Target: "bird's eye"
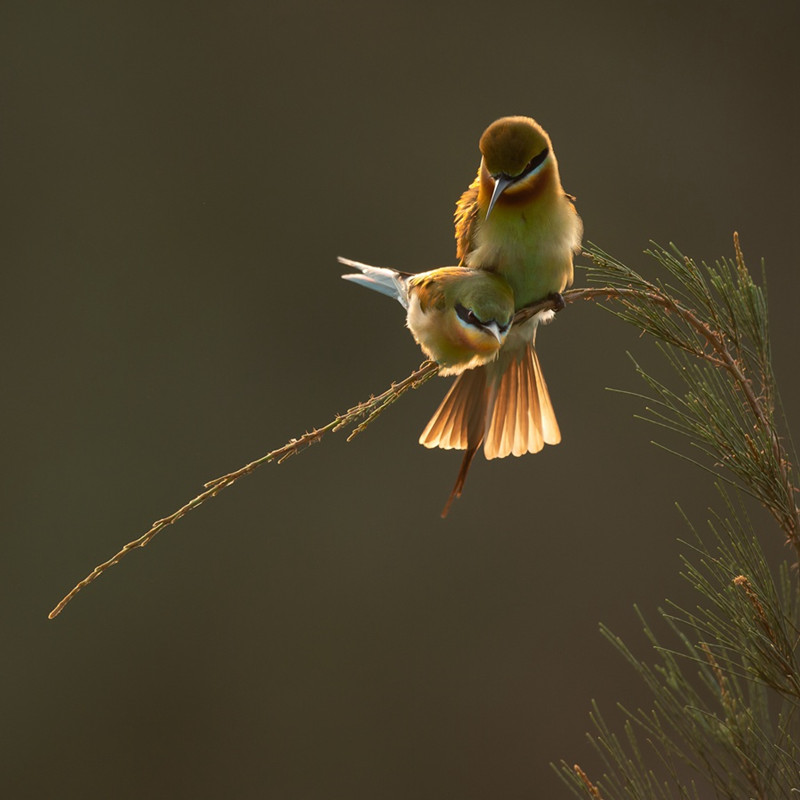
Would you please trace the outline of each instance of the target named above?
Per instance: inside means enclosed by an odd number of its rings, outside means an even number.
[[[539,167],[544,162],[550,150],[546,148],[532,158],[523,171],[521,178],[529,174]]]
[[[460,319],[467,324],[478,327],[485,325],[474,313],[474,312],[460,304],[456,304],[455,311]]]

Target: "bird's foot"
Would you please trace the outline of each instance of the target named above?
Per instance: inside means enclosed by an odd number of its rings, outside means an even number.
[[[562,294],[558,292],[554,292],[549,295],[548,298],[554,304],[553,311],[556,312],[562,311],[566,307],[566,303]]]

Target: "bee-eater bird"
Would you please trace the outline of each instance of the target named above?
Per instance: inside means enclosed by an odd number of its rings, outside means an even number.
[[[562,292],[573,280],[573,255],[579,251],[583,227],[571,197],[562,188],[556,159],[549,136],[532,118],[519,116],[497,119],[482,134],[479,145],[482,157],[477,176],[458,201],[455,214],[457,256],[464,267],[503,277],[513,291],[516,310]],[[471,461],[482,443],[486,459],[539,452],[545,444],[558,444],[561,436],[534,345],[540,314],[510,330],[496,359],[461,373],[419,439],[427,447],[466,450],[459,475],[442,516],[446,515],[453,498],[460,496]]]
[[[512,291],[504,280],[491,272],[478,271],[463,267],[445,267],[417,274],[376,267],[339,257],[340,263],[358,269],[360,273],[344,274],[343,278],[397,299],[407,311],[407,326],[425,354],[440,365],[440,375],[455,375],[487,363],[496,358],[510,331],[515,308]]]

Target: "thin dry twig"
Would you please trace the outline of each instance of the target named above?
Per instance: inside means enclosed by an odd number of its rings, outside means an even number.
[[[584,786],[592,798],[596,798],[596,800],[603,800],[602,796],[598,787],[594,784],[591,781],[583,769],[578,764],[574,764],[573,769],[584,785]]]
[[[337,431],[362,419],[361,423],[350,432],[348,441],[361,432],[387,408],[408,390],[417,388],[438,373],[438,364],[428,361],[413,373],[381,394],[355,406],[320,428],[316,428],[236,470],[206,483],[205,490],[169,516],[156,520],[146,533],[127,544],[111,558],[97,566],[66,595],[49,614],[49,619],[55,618],[79,591],[91,583],[131,551],[146,546],[155,535],[241,478],[251,473],[263,464],[274,461],[280,463],[318,441],[328,432]],[[712,330],[692,312],[652,285],[651,290],[605,286],[570,290],[563,293],[563,300],[558,296],[551,297],[519,310],[514,317],[514,324],[520,324],[541,311],[562,309],[565,301],[604,299],[647,301],[659,305],[669,312],[677,315],[706,339],[716,355],[715,361],[729,372],[741,388],[756,419],[763,424],[767,424],[768,418],[739,364],[728,349],[721,333]]]
[[[108,569],[118,563],[130,551],[146,546],[158,533],[226,488],[264,464],[274,461],[281,463],[307,447],[320,441],[326,433],[337,431],[352,424],[363,416],[368,418],[348,435],[348,441],[360,432],[384,410],[408,390],[417,388],[438,373],[438,365],[428,360],[401,382],[395,383],[380,395],[358,404],[343,414],[338,415],[326,425],[312,430],[236,470],[204,484],[205,490],[169,516],[156,520],[145,534],[127,544],[112,557],[97,566],[66,595],[47,616],[53,620],[75,596],[79,591],[93,582]]]
[[[234,471],[213,479],[204,484],[205,490],[170,515],[155,521],[147,532],[138,538],[129,542],[110,558],[97,566],[65,595],[47,616],[53,620],[81,590],[93,582],[130,552],[145,546],[160,532],[243,477],[250,474],[264,464],[275,461],[279,464],[307,447],[320,441],[326,433],[340,430],[362,420],[348,435],[347,441],[364,431],[383,411],[395,402],[408,390],[417,388],[438,373],[438,365],[428,360],[408,377],[392,385],[380,395],[374,396],[339,415],[323,427],[316,428]],[[519,311],[515,317],[515,324],[524,321],[540,311],[563,307],[554,299],[549,298]],[[585,290],[577,290],[577,296],[583,296],[579,293]]]

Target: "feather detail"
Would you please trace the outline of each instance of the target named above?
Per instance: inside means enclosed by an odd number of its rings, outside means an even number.
[[[409,304],[408,291],[408,285],[409,275],[392,269],[376,267],[339,256],[338,261],[342,264],[360,270],[362,274],[353,273],[342,275],[341,277],[352,282],[396,299],[407,309]]]
[[[424,430],[420,438],[420,443],[429,448],[456,449],[466,451],[454,486],[441,513],[442,518],[446,518],[453,500],[460,497],[473,459],[483,441],[488,397],[485,367],[479,367],[461,373],[451,387],[446,396]]]
[[[479,145],[482,157],[477,176],[455,206],[455,237],[460,265],[496,274],[505,279],[513,291],[517,310],[572,284],[574,253],[579,253],[583,227],[575,208],[575,198],[563,192],[557,162],[548,134],[529,117],[506,117],[493,122],[483,133]],[[460,496],[474,455],[482,444],[486,459],[540,452],[546,444],[560,443],[561,435],[534,344],[537,325],[545,320],[539,316],[512,328],[495,359],[460,375],[419,439],[424,446],[466,449],[460,471],[442,515],[446,515],[454,498]]]
[[[459,375],[421,435],[418,442],[428,448],[457,449],[462,450],[471,447],[479,447],[483,439],[486,415],[487,392],[485,367],[478,367],[463,372]]]
[[[547,387],[531,337],[508,350],[501,351],[497,360],[462,373],[453,384],[421,435],[419,442],[427,448],[457,449],[466,451],[457,479],[442,513],[445,517],[454,499],[460,496],[473,458],[482,443],[486,459],[540,452],[546,444],[559,444],[561,436]]]
[[[480,445],[467,449],[463,458],[461,466],[455,483],[440,515],[442,519],[446,518],[453,501],[461,496],[468,472],[474,457]]]
[[[480,184],[480,172],[467,190],[463,193],[456,206],[455,217],[455,236],[457,244],[457,257],[462,264],[473,247],[474,229],[479,210],[478,199]]]
[[[486,367],[490,375],[489,383],[497,388],[492,392],[488,405],[484,451],[486,459],[501,458],[511,455],[517,456],[541,451],[545,444],[557,444],[562,439],[547,387],[534,346],[531,342],[524,350],[510,353],[501,353],[498,363],[494,362]]]
[[[533,368],[531,376],[538,399],[541,423],[542,436],[545,444],[552,445],[560,444],[561,434],[538,357],[532,345],[530,351]]]

